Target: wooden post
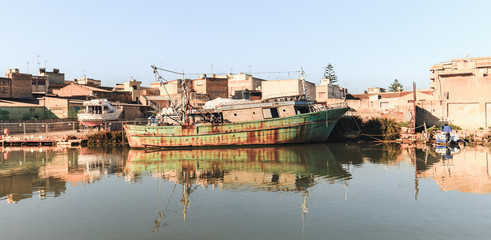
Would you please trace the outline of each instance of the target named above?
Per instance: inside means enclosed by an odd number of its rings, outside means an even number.
[[[427,129],[426,122],[424,122],[424,126],[425,136],[425,142],[428,142],[429,140],[429,135]]]
[[[414,113],[413,118],[413,134],[417,133],[416,132],[416,84],[417,83],[413,82],[413,115]]]

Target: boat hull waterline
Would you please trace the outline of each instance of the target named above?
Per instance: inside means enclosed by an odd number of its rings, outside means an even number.
[[[336,123],[344,114],[349,108],[337,108],[323,111],[301,114],[288,117],[246,122],[221,124],[217,125],[203,124],[176,126],[151,126],[133,125],[125,124],[124,126],[130,147],[138,148],[153,147],[171,148],[188,147],[202,147],[246,145],[281,144],[299,143],[320,142],[326,141]]]

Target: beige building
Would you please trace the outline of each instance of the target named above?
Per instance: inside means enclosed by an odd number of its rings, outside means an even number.
[[[491,76],[487,75],[491,72],[491,57],[481,57],[479,58],[473,58],[457,59],[447,62],[436,64],[430,68],[431,73],[430,78],[432,82],[430,86],[434,91],[436,104],[440,105],[440,112],[434,112],[435,117],[440,118],[458,126],[468,129],[486,128],[491,127]]]
[[[436,64],[430,68],[431,74],[430,90],[416,90],[416,103],[417,117],[416,122],[418,126],[424,123],[428,126],[434,125],[438,126],[446,122],[456,125],[465,129],[491,128],[491,82],[491,76],[487,76],[491,69],[491,57],[456,59],[446,62]],[[356,94],[348,98],[348,105],[353,109],[354,113],[365,119],[373,117],[382,117],[391,118],[401,121],[408,121],[414,115],[413,95],[411,91],[390,93],[385,92],[383,88],[370,88],[363,94]]]
[[[377,87],[373,87],[369,88],[365,91],[363,92],[366,94],[376,94],[386,92],[386,89],[385,88]]]
[[[348,106],[352,109],[354,114],[360,116],[364,121],[372,118],[386,118],[393,119],[400,122],[408,122],[414,119],[415,115],[414,110],[414,91],[406,91],[404,92],[379,92],[360,94],[356,94],[350,95],[347,101]],[[422,103],[431,102],[433,98],[433,90],[417,90],[416,93],[417,104]]]
[[[116,85],[113,89],[113,91],[122,92],[131,92],[133,102],[139,102],[140,96],[142,94],[141,81],[137,81],[134,79],[130,80],[132,81],[127,81],[122,84],[116,84]]]
[[[236,91],[243,91],[247,90],[254,91],[260,91],[262,88],[262,83],[266,81],[266,80],[258,78],[253,77],[252,75],[243,73],[238,73],[240,74],[230,74],[218,76],[216,77],[227,77],[228,81],[228,92],[229,98],[234,98]]]
[[[145,105],[152,105],[147,101],[150,101],[154,104],[159,107],[171,107],[171,100],[175,103],[181,99],[182,89],[182,79],[176,79],[164,83],[158,82],[152,82],[150,90],[159,90],[156,92],[152,91],[147,94],[142,98],[140,98],[140,102]],[[204,94],[199,94],[193,89],[195,84],[194,80],[185,79],[186,86],[190,91],[189,99],[191,104],[197,106],[202,105],[209,100],[208,95]],[[202,85],[206,83],[202,83],[199,87],[204,87],[199,89],[201,91],[207,91],[206,86]]]
[[[346,98],[347,92],[348,91],[344,88],[340,87],[337,85],[332,84],[329,79],[322,79],[320,85],[316,86],[316,98],[315,98],[318,103],[324,104],[337,102],[342,101]]]
[[[305,92],[307,99],[315,101],[316,97],[316,88],[315,84],[307,81],[303,81],[299,79],[289,79],[285,80],[270,80],[262,82],[262,99],[289,96],[296,96],[303,95]]]
[[[75,82],[80,85],[86,85],[97,86],[101,86],[101,80],[97,80],[85,77],[78,79],[74,79],[74,83]]]
[[[159,82],[157,83],[152,83],[151,87],[159,89],[160,95],[168,96],[167,95],[167,94],[171,95],[175,95],[180,94],[180,92],[182,80],[178,79],[176,80],[174,80],[163,83],[163,84]]]

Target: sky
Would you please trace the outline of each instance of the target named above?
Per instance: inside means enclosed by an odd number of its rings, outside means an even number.
[[[491,56],[491,1],[381,1],[377,0],[363,1],[345,0],[304,1],[275,0],[218,1],[96,0],[72,1],[0,0],[0,26],[2,30],[0,41],[0,75],[14,67],[25,73],[37,74],[37,67],[58,68],[68,80],[85,76],[100,80],[104,86],[112,86],[134,78],[147,87],[155,80],[151,65],[189,74],[242,72],[251,73],[256,77],[268,79],[296,78],[301,67],[305,71],[308,81],[318,84],[327,65],[332,63],[340,86],[347,88],[350,93],[361,93],[369,87],[387,87],[396,79],[401,82],[406,90],[412,90],[412,82],[416,83],[418,89],[429,88],[429,68],[434,64],[459,58]],[[163,75],[168,81],[180,77],[175,75]]]

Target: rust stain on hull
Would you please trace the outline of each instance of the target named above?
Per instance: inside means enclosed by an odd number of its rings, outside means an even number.
[[[326,141],[338,119],[349,109],[345,108],[331,110],[302,114],[284,118],[277,118],[265,120],[217,125],[210,125],[202,124],[182,126],[151,126],[125,125],[124,127],[131,147],[142,148],[150,146],[153,147],[196,147],[219,146],[242,145],[276,144],[314,142]]]

